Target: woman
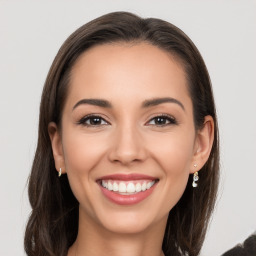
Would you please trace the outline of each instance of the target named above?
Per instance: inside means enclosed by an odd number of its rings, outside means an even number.
[[[63,44],[53,62],[46,80],[41,100],[38,143],[29,183],[29,197],[32,208],[32,212],[27,225],[25,237],[25,249],[28,255],[56,255],[60,256],[111,255],[199,255],[216,198],[219,171],[218,132],[214,101],[208,72],[198,50],[186,35],[174,25],[158,19],[143,19],[130,13],[117,12],[105,15],[86,24],[73,33]]]

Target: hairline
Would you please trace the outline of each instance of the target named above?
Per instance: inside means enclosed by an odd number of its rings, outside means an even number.
[[[190,85],[188,72],[186,70],[186,62],[174,51],[169,51],[163,47],[159,46],[160,45],[155,44],[148,39],[140,38],[136,39],[128,40],[121,39],[118,39],[113,41],[99,42],[92,45],[82,51],[81,52],[77,58],[72,62],[70,68],[65,72],[63,77],[62,78],[67,76],[66,85],[67,86],[65,96],[62,107],[60,110],[60,120],[59,124],[60,128],[62,127],[61,123],[62,123],[63,110],[64,110],[67,99],[72,81],[73,72],[76,65],[83,56],[90,51],[100,46],[122,46],[131,47],[136,46],[142,44],[144,44],[156,47],[158,49],[167,54],[170,59],[175,62],[182,71],[184,75],[186,83],[187,93],[192,103],[192,107],[193,119],[195,130],[198,130],[198,126],[197,128],[196,125],[194,117],[194,107],[192,97],[190,90]]]

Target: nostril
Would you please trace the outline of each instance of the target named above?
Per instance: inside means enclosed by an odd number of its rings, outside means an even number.
[[[109,158],[111,162],[120,163],[127,165],[127,164],[139,162],[143,161],[146,157],[146,153],[143,148],[137,147],[129,147],[119,146],[118,148],[111,150],[111,152],[109,154]]]
[[[135,125],[130,123],[132,122],[126,120],[124,125],[122,121],[122,125],[120,124],[115,131],[115,136],[109,145],[109,159],[113,162],[119,162],[123,164],[127,164],[142,161],[145,157],[146,156],[145,151],[145,146],[144,148],[145,143],[143,143],[141,134],[138,134],[138,129],[133,126]]]

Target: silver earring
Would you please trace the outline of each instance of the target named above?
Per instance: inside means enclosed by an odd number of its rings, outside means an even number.
[[[199,179],[198,172],[196,171],[193,176],[192,188],[193,186],[194,188],[198,186],[198,184],[196,183]]]
[[[58,176],[60,177],[62,175],[62,171],[61,167],[59,171],[58,174],[59,172]]]

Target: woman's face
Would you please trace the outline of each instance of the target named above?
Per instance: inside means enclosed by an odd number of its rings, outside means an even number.
[[[53,140],[53,145],[56,167],[62,167],[63,171],[67,173],[71,188],[80,205],[80,218],[95,226],[115,232],[126,233],[140,232],[156,225],[165,224],[169,212],[180,199],[187,184],[189,174],[195,170],[196,153],[198,149],[197,134],[194,127],[192,103],[188,90],[184,72],[181,66],[174,58],[158,48],[147,43],[131,44],[121,43],[117,44],[97,46],[87,51],[81,56],[73,67],[68,95],[63,111],[61,135],[57,131]]]

